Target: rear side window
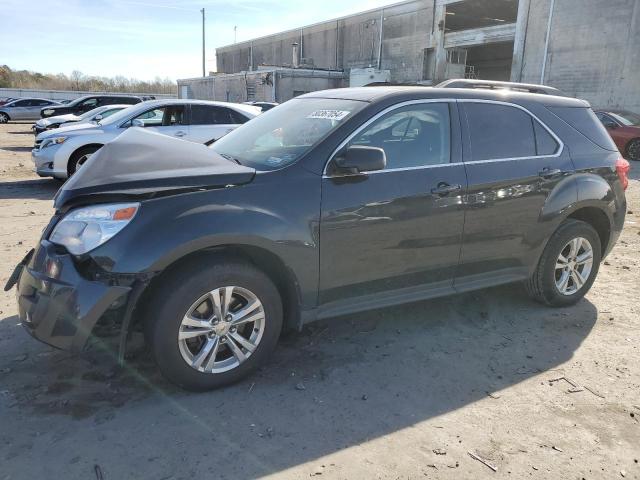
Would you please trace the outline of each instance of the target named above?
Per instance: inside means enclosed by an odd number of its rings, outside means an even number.
[[[204,125],[227,124],[235,124],[230,114],[230,110],[225,108],[202,105],[191,105],[191,125]]]
[[[594,143],[599,146],[605,149],[614,151],[618,149],[610,136],[591,108],[585,107],[546,107],[552,112]]]
[[[529,157],[537,155],[536,141],[533,118],[523,110],[510,106],[486,103],[464,103],[470,131],[472,159],[476,161],[484,160]]]
[[[233,110],[229,109],[229,113],[233,124],[242,124],[246,123],[249,119],[242,114]]]

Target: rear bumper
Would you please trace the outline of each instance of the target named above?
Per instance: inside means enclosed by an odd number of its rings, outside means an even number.
[[[17,286],[17,296],[19,317],[27,332],[37,339],[57,348],[78,352],[83,349],[96,323],[115,301],[119,301],[131,291],[131,287],[113,286],[96,281],[87,280],[79,274],[70,255],[57,253],[54,245],[44,239],[21,271]]]

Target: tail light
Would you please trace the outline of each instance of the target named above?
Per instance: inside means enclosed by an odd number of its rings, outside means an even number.
[[[622,184],[623,190],[627,189],[629,181],[628,178],[628,174],[630,170],[630,165],[628,161],[623,158],[619,158],[616,162],[615,166],[617,174]]]

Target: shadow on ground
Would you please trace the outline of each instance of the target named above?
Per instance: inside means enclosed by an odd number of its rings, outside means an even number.
[[[311,325],[301,333],[284,336],[271,363],[243,382],[219,391],[200,394],[185,393],[162,380],[145,354],[138,354],[123,372],[116,372],[108,354],[95,347],[80,359],[30,343],[35,352],[25,354],[12,345],[27,344],[14,316],[0,322],[0,339],[17,339],[0,357],[0,368],[12,370],[1,379],[10,405],[2,416],[23,416],[47,429],[49,423],[65,417],[68,421],[52,435],[60,452],[68,446],[82,461],[70,466],[68,459],[58,461],[53,451],[41,460],[51,472],[65,472],[68,478],[85,475],[98,451],[112,478],[158,478],[176,471],[186,457],[199,460],[190,465],[189,475],[214,471],[217,478],[253,478],[274,473],[403,429],[480,400],[566,362],[591,331],[597,316],[596,308],[587,299],[568,309],[550,309],[531,303],[519,286],[510,286],[344,317]],[[3,457],[5,472],[20,474],[25,461],[18,452]],[[155,458],[136,466],[120,464],[117,459],[134,451],[142,458]],[[111,440],[108,450],[101,450],[100,438]],[[11,436],[0,432],[0,444]],[[177,470],[176,479],[187,471]]]
[[[55,194],[62,184],[56,180],[50,179],[28,179],[30,180],[0,182],[0,199],[33,199],[46,200],[53,199]]]

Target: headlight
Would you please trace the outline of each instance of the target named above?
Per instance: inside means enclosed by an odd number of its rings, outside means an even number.
[[[53,243],[64,246],[71,254],[80,255],[88,252],[103,244],[122,230],[135,216],[139,208],[140,203],[129,203],[125,204],[108,204],[79,208],[68,213],[55,227],[49,239]]]
[[[50,109],[48,109],[43,111],[43,114],[48,115],[52,115],[50,114],[54,113],[54,110]]]
[[[42,141],[42,143],[40,147],[40,149],[42,149],[55,145],[61,144],[65,142],[69,137],[63,137],[65,136],[61,137],[48,138]]]

